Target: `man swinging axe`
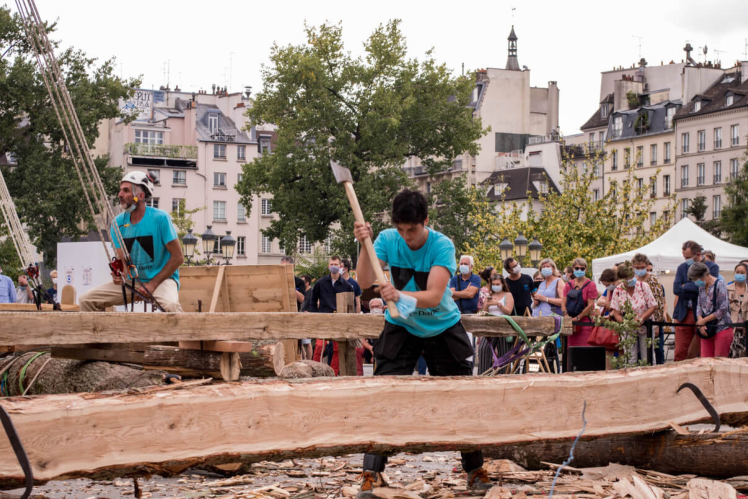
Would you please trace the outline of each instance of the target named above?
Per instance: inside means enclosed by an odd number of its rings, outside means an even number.
[[[125,211],[116,217],[115,222],[122,236],[122,240],[130,254],[131,263],[137,269],[140,294],[147,297],[151,295],[166,312],[183,312],[178,299],[179,275],[178,269],[184,260],[177,234],[169,214],[163,211],[146,205],[146,201],[153,194],[153,182],[147,174],[139,171],[133,171],[126,174],[121,181],[119,195],[120,204]],[[100,311],[107,307],[126,304],[122,286],[124,276],[112,273],[112,282],[99,286],[79,297],[79,304],[82,312]],[[124,255],[114,229],[111,229],[111,237],[119,259],[124,262]]]
[[[473,349],[460,319],[460,312],[447,286],[456,269],[454,242],[442,234],[428,227],[428,204],[422,193],[404,190],[395,197],[390,218],[395,228],[385,230],[379,234],[373,246],[380,268],[389,264],[393,282],[380,282],[380,294],[388,304],[395,303],[400,316],[395,319],[388,309],[384,328],[374,348],[375,364],[374,375],[412,375],[419,357],[423,354],[431,376],[472,375],[471,362],[467,359],[473,356]],[[388,457],[376,454],[366,453],[363,465],[363,480],[358,499],[371,499],[375,486],[386,486],[382,476]],[[488,490],[492,485],[483,467],[482,450],[462,453],[462,465],[468,476],[468,487],[473,490]],[[357,279],[362,288],[372,287],[375,277],[375,269],[363,243],[357,267]],[[370,224],[356,221],[354,231],[356,239],[361,242],[374,236]]]

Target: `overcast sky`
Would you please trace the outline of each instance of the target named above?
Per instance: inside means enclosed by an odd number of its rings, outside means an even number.
[[[560,124],[564,135],[575,133],[599,105],[600,72],[622,65],[628,67],[639,60],[639,35],[642,54],[651,65],[683,60],[686,39],[696,48],[708,46],[707,59],[721,58],[724,68],[743,58],[748,30],[748,3],[744,0],[722,0],[636,1],[610,4],[598,1],[468,2],[433,0],[426,2],[381,0],[377,2],[308,0],[262,1],[178,1],[116,2],[97,0],[35,0],[42,18],[60,22],[54,38],[104,60],[115,55],[123,77],[143,76],[144,89],[166,84],[165,64],[170,63],[170,86],[177,84],[184,90],[210,89],[212,84],[229,86],[231,91],[241,91],[246,84],[261,89],[260,65],[268,63],[271,45],[302,44],[304,22],[315,25],[328,21],[342,23],[346,48],[355,55],[362,54],[362,41],[381,23],[400,18],[411,56],[419,58],[433,46],[437,60],[446,63],[458,75],[464,62],[465,70],[505,66],[507,55],[507,37],[513,23],[517,34],[519,64],[530,67],[532,86],[546,86],[548,81],[557,80],[560,90]]]

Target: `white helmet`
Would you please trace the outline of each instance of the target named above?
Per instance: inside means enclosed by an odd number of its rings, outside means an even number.
[[[121,182],[128,182],[133,184],[142,186],[146,191],[146,197],[152,196],[153,192],[153,181],[149,175],[143,172],[139,171],[131,171],[124,176],[121,180]]]

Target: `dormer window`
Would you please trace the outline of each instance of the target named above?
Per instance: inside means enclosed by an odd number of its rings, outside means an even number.
[[[608,116],[608,107],[607,103],[603,104],[602,104],[600,109],[601,115],[601,119],[607,118]]]
[[[701,101],[695,101],[694,103],[694,107],[693,112],[699,112],[701,109]]]
[[[734,94],[730,93],[728,93],[725,98],[725,106],[729,106],[733,105],[734,101]]]
[[[208,118],[208,122],[210,133],[213,134],[218,130],[218,114],[209,114]]]

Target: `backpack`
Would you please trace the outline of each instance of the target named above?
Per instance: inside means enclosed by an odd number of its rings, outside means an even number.
[[[567,293],[567,312],[570,317],[577,317],[587,307],[583,295],[583,290],[593,281],[589,280],[583,285],[581,289],[573,289]]]

